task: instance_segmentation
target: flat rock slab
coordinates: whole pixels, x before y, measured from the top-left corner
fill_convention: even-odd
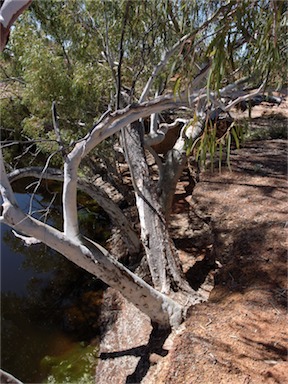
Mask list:
[[[98,384],[117,384],[137,382],[138,381],[129,381],[144,374],[145,374],[145,364],[140,364],[146,359],[150,336],[152,329],[150,319],[141,312],[132,304],[127,301],[119,294],[109,288],[105,294],[108,295],[113,291],[113,296],[117,295],[117,299],[119,307],[118,315],[115,321],[111,326],[101,341],[100,346],[100,352],[98,364],[96,370],[95,382]]]

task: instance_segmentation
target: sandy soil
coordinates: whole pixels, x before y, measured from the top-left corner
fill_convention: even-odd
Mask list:
[[[181,334],[176,337],[171,351],[161,364],[160,373],[155,376],[155,383],[192,384],[229,383],[233,384],[264,383],[288,383],[288,365],[287,358],[288,334],[286,310],[287,306],[287,217],[288,210],[287,197],[287,142],[282,139],[247,143],[244,148],[232,154],[232,172],[225,170],[222,174],[205,172],[192,195],[202,213],[210,216],[214,230],[216,259],[220,268],[216,271],[214,288],[211,293],[209,301],[191,309],[190,315]]]

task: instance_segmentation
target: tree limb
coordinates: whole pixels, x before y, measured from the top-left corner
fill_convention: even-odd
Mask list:
[[[2,4],[0,11],[0,51],[2,51],[7,43],[10,31],[12,25],[23,11],[31,4],[32,0],[19,0],[15,1],[7,0]]]
[[[181,93],[177,99],[174,95],[169,95],[161,96],[153,100],[137,104],[132,104],[121,110],[110,113],[101,120],[82,140],[77,143],[65,159],[64,170],[63,202],[64,224],[64,231],[67,236],[76,237],[79,235],[79,230],[77,218],[77,206],[76,202],[77,188],[77,173],[78,167],[81,161],[95,146],[108,137],[114,134],[123,128],[135,121],[150,115],[154,113],[158,113],[164,110],[178,108],[191,105],[201,101],[206,102],[207,94],[202,91],[195,91],[190,94],[186,92]],[[219,93],[221,97],[227,96],[227,91],[219,89]],[[246,94],[245,100],[251,98],[255,94]],[[226,107],[226,111],[235,105],[238,101]],[[217,93],[211,91],[211,96],[217,98]]]
[[[137,235],[131,226],[128,220],[121,210],[101,187],[80,178],[78,178],[78,189],[84,192],[99,204],[108,214],[113,223],[120,231],[122,237],[128,249],[131,254],[139,252],[140,243]],[[63,172],[59,170],[51,168],[47,168],[44,173],[42,167],[25,167],[27,168],[18,169],[8,174],[8,178],[11,183],[23,178],[32,177],[38,179],[54,180],[55,181],[63,182],[64,178]]]
[[[29,216],[24,214],[18,207],[9,201],[4,201],[2,214],[3,222],[24,235],[34,237],[38,239],[43,243],[57,251],[77,265],[95,276],[99,278],[113,288],[119,291],[140,310],[149,316],[151,320],[166,328],[178,326],[182,322],[183,316],[183,307],[171,299],[157,291],[120,263],[115,260],[104,248],[89,239],[80,237],[75,238],[67,237],[64,233]]]
[[[121,70],[123,55],[124,54],[123,49],[123,44],[125,32],[127,21],[129,11],[130,1],[131,0],[127,0],[126,2],[125,13],[124,15],[122,28],[120,41],[119,48],[119,60],[117,68],[117,91],[116,106],[116,110],[119,109],[120,105],[121,85]]]
[[[55,101],[53,101],[51,110],[52,112],[52,118],[53,126],[56,136],[58,145],[63,154],[64,154],[64,147],[60,131],[58,118],[56,109],[56,105]]]
[[[266,83],[266,79],[265,79],[258,89],[251,93],[240,96],[236,99],[229,103],[224,109],[224,111],[228,111],[229,110],[236,105],[243,101],[249,100],[250,99],[262,92],[265,88]]]

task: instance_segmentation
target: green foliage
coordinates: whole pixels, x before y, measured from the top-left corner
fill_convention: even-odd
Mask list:
[[[95,58],[99,57],[101,46],[94,45],[87,41],[83,28],[78,28],[80,22],[73,17],[73,11],[79,8],[79,3],[72,1],[67,2],[49,1],[33,3],[30,12],[25,12],[16,28],[12,31],[10,41],[11,53],[4,55],[1,68],[9,67],[8,80],[11,75],[20,74],[23,84],[21,92],[21,103],[25,108],[26,115],[18,114],[15,122],[17,129],[25,139],[36,139],[55,140],[56,138],[53,128],[51,112],[52,101],[56,102],[62,139],[67,146],[73,140],[77,140],[91,128],[96,118],[106,110],[110,98],[109,74],[106,68],[100,65]],[[45,156],[58,149],[56,143],[46,143],[37,143],[38,147]],[[9,129],[9,121],[8,116],[15,116],[12,105],[9,105],[3,118],[5,128]],[[89,55],[82,55],[90,44]],[[54,157],[54,166],[61,158]],[[13,83],[10,89],[15,90]]]
[[[224,85],[234,81],[243,76],[253,76],[252,83],[256,84],[268,76],[267,80],[269,85],[278,85],[287,77],[285,76],[287,65],[287,51],[285,47],[288,29],[286,25],[282,23],[288,5],[281,1],[273,1],[261,0],[254,2],[245,0],[231,7],[230,17],[224,17],[217,26],[219,32],[215,35],[208,46],[207,53],[212,59],[212,63],[209,84],[213,88],[218,89]]]
[[[132,89],[133,96],[138,99],[154,67],[168,50],[185,34],[193,33],[193,37],[184,42],[170,59],[155,80],[151,92],[174,91],[175,95],[186,89],[202,67],[210,61],[211,67],[206,90],[214,91],[244,76],[252,76],[250,86],[256,86],[268,76],[268,84],[276,85],[286,78],[287,58],[286,44],[288,27],[285,18],[288,6],[281,1],[258,0],[254,2],[247,0],[240,2],[219,0],[211,2],[200,0],[187,1],[159,0],[142,1],[58,0],[34,1],[29,9],[24,13],[11,32],[10,42],[1,59],[2,78],[10,84],[10,93],[20,88],[17,99],[11,103],[4,101],[5,111],[2,117],[2,124],[6,130],[5,140],[13,125],[15,130],[13,138],[18,140],[20,135],[27,140],[42,138],[51,142],[37,143],[37,147],[45,157],[58,149],[51,115],[52,101],[56,102],[62,139],[66,145],[86,134],[109,104],[114,105],[117,92],[117,76],[120,72],[121,84]],[[219,14],[207,27],[196,33],[198,27],[220,9]],[[121,72],[118,64],[120,57],[119,48],[122,43],[123,50]],[[59,154],[52,159],[55,165],[62,159]],[[124,12],[129,1],[127,16]],[[112,62],[106,61],[109,53]]]
[[[39,119],[44,131],[43,120],[51,125],[51,109],[52,101],[56,101],[57,109],[60,119],[60,126],[62,129],[69,130],[72,138],[79,138],[79,134],[83,133],[79,127],[79,121],[88,125],[88,127],[92,125],[93,121],[101,111],[99,101],[104,92],[105,82],[105,72],[99,73],[97,66],[87,62],[74,59],[73,54],[70,60],[70,53],[67,41],[60,42],[51,38],[50,35],[45,35],[43,30],[37,31],[30,22],[31,16],[26,13],[24,19],[13,35],[12,40],[14,49],[23,70],[23,78],[26,84],[23,94],[23,99],[30,111],[32,119]],[[33,43],[27,51],[26,41],[32,41]],[[34,128],[33,122],[30,128]]]
[[[236,149],[239,149],[242,142],[244,138],[244,128],[242,124],[236,124],[234,121],[222,136],[219,137],[216,126],[208,123],[205,128],[203,133],[200,138],[196,141],[191,149],[194,152],[196,161],[198,161],[200,166],[206,166],[208,156],[209,158],[209,163],[212,170],[214,169],[216,158],[218,161],[218,168],[221,172],[221,168],[224,154],[226,154],[226,163],[229,169],[231,169],[230,164],[230,155],[232,143]]]

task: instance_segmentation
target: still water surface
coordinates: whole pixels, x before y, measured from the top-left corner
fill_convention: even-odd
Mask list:
[[[22,241],[14,236],[9,227],[1,224],[1,367],[26,383],[82,383],[89,384],[94,382],[93,377],[97,351],[97,334],[99,330],[99,318],[103,287],[102,283],[67,260],[56,252],[41,244],[34,245],[30,247],[25,246]],[[98,241],[104,240],[109,231],[109,222],[104,213],[95,205],[87,210],[83,209],[79,211],[83,233],[92,236],[89,232],[93,231],[94,239]],[[26,211],[32,208],[35,217],[43,216],[47,207],[51,202],[51,197],[44,193],[33,196],[33,202],[31,206],[31,194],[17,194],[16,195],[19,206]],[[53,201],[49,215],[49,223],[60,228],[61,222],[59,198]],[[98,231],[95,227],[95,221],[101,224]]]

